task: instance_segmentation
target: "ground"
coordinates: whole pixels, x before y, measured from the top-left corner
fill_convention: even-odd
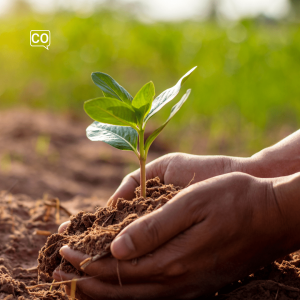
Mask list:
[[[97,205],[104,206],[107,200],[128,172],[138,167],[135,156],[131,153],[117,150],[103,143],[91,142],[85,137],[85,128],[90,124],[89,120],[79,120],[69,115],[59,116],[43,112],[21,109],[0,112],[0,192],[0,279],[0,299],[42,299],[47,300],[66,298],[60,286],[54,287],[49,293],[50,285],[29,290],[25,288],[41,282],[52,283],[51,279],[41,275],[39,281],[36,269],[38,252],[45,243],[48,234],[56,232],[59,224],[69,218],[68,212],[74,214],[81,210],[92,212]],[[300,268],[300,257],[298,253],[294,253],[269,265],[246,278],[242,279],[227,286],[218,292],[213,299],[300,299],[300,285],[299,280]],[[153,146],[150,160],[165,153],[166,147],[158,142]],[[58,204],[67,211],[56,208]]]

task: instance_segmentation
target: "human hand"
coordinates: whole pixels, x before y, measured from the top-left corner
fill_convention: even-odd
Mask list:
[[[172,153],[161,157],[146,165],[146,178],[151,179],[158,176],[163,183],[166,184],[172,183],[176,186],[186,187],[190,182],[193,184],[212,177],[232,172],[241,171],[247,171],[252,163],[251,158],[243,158],[224,156],[205,156],[193,155],[182,153]],[[123,180],[120,186],[109,200],[107,205],[113,205],[117,203],[118,198],[130,199],[134,199],[134,189],[140,185],[140,169],[137,170],[127,175]]]
[[[171,183],[177,186],[185,187],[191,182],[192,184],[212,177],[235,171],[245,171],[250,163],[251,159],[225,156],[201,156],[182,153],[171,153],[163,156],[146,165],[146,178],[151,179],[158,176],[163,183],[167,184]],[[137,170],[127,175],[123,180],[121,184],[116,191],[110,198],[107,203],[107,205],[114,205],[119,198],[130,200],[134,198],[134,189],[140,185],[140,169]],[[63,232],[71,221],[68,221],[61,224],[58,232]]]
[[[157,175],[163,183],[167,184],[171,183],[175,185],[185,187],[191,182],[193,184],[212,177],[236,171],[246,172],[250,171],[255,162],[250,158],[244,158],[224,156],[201,156],[182,153],[172,153],[163,156],[146,165],[146,178],[148,179],[155,178]],[[123,180],[121,184],[116,191],[110,198],[107,203],[108,206],[116,204],[117,198],[122,198],[130,200],[134,198],[134,189],[140,185],[140,169],[137,170],[127,175]],[[71,221],[68,221],[61,224],[59,228],[59,232],[63,232],[67,227]]]
[[[200,182],[190,186],[178,194],[166,204],[154,212],[137,220],[124,229],[114,241],[111,246],[112,255],[119,260],[119,270],[123,287],[118,286],[117,265],[117,260],[113,258],[104,258],[89,265],[85,270],[88,275],[97,277],[77,282],[78,291],[90,299],[133,299],[190,299],[215,292],[224,285],[247,275],[278,257],[287,254],[291,249],[286,248],[289,237],[283,202],[276,197],[273,188],[273,180],[267,179],[260,179],[241,173],[231,173]],[[76,267],[87,257],[78,251],[74,251],[67,247],[62,247],[61,252],[62,256]],[[54,279],[70,280],[76,276],[72,274],[66,274],[58,270],[53,273]],[[134,266],[130,260],[138,257],[138,263]]]

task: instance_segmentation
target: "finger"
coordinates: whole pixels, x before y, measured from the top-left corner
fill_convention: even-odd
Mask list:
[[[140,174],[139,176],[140,172],[139,169],[138,169],[125,177],[116,191],[110,198],[108,201],[107,205],[110,206],[114,206],[119,198],[130,199],[134,198],[134,190],[139,186],[140,178],[139,180]]]
[[[85,299],[100,299],[104,300],[117,299],[145,299],[174,299],[169,297],[173,290],[162,285],[153,283],[151,284],[139,284],[127,285],[111,284],[102,282],[95,278],[89,277],[79,277],[74,274],[67,274],[60,270],[57,271],[59,277],[63,278],[63,280],[71,280],[75,277],[77,279],[76,284],[76,291],[85,296],[84,300]],[[163,294],[163,297],[159,297]]]
[[[149,253],[175,236],[187,229],[194,224],[202,222],[205,219],[207,211],[201,209],[208,198],[209,198],[214,185],[214,180],[208,180],[193,185],[182,191],[162,207],[155,211],[135,221],[123,230],[111,244],[111,251],[114,257],[121,260],[126,260],[141,256],[145,254]]]
[[[75,289],[76,299],[79,299],[92,300],[92,298],[88,297],[80,290],[78,285],[78,281],[87,279],[84,277],[80,277],[72,273],[66,273],[58,269],[56,269],[53,273],[53,277],[56,281],[70,281],[74,279],[76,279]],[[66,294],[70,296],[72,291],[71,284],[70,282],[66,283],[64,283],[65,287],[65,290]]]
[[[135,196],[134,192],[136,188],[140,185],[140,169],[138,169],[131,173],[124,178],[121,184],[116,191],[111,197],[108,201],[107,206],[114,206],[119,198],[129,199],[133,199]],[[171,160],[171,156],[167,155],[155,160],[152,162],[146,165],[146,179],[150,179],[158,176],[163,183],[164,181],[164,175],[166,171]]]
[[[67,285],[65,285],[65,293],[68,295],[70,295],[71,291],[69,286]]]
[[[76,269],[81,270],[80,265],[81,262],[88,258],[90,258],[90,256],[79,251],[71,249],[69,246],[65,245],[59,251],[60,255],[65,259],[71,263]]]
[[[61,270],[58,268],[56,269],[55,269],[52,275],[53,279],[57,282],[72,280],[74,278],[81,278],[75,274],[71,273],[66,273]],[[68,283],[68,287],[69,289],[69,285]]]
[[[70,223],[70,221],[67,221],[63,223],[59,226],[58,231],[58,233],[60,233],[64,232]]]
[[[155,254],[150,257],[146,256],[139,259],[137,263],[132,263],[132,261],[118,261],[114,258],[103,258],[94,262],[87,266],[84,270],[85,273],[91,276],[97,276],[100,280],[107,281],[118,281],[118,271],[124,279],[124,282],[141,281],[151,281],[157,280],[158,272],[155,268],[155,264],[157,257]],[[76,269],[81,270],[80,263],[89,256],[86,255],[79,251],[72,250],[67,246],[65,246],[60,249],[60,253],[63,257],[65,259],[71,263]]]

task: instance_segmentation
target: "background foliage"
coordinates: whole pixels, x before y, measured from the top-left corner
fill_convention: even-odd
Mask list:
[[[90,73],[97,71],[107,72],[133,95],[147,82],[153,80],[157,94],[169,87],[173,86],[182,75],[194,66],[199,67],[185,84],[177,100],[189,88],[193,89],[190,98],[165,130],[163,139],[171,150],[203,154],[250,155],[300,127],[300,82],[299,78],[300,62],[300,29],[299,24],[287,21],[276,22],[262,18],[225,24],[212,20],[204,22],[188,21],[173,23],[156,22],[152,23],[141,22],[124,10],[111,10],[101,7],[88,17],[65,11],[59,11],[54,14],[45,15],[30,11],[30,8],[23,4],[18,6],[12,14],[0,18],[0,109],[26,106],[71,114],[77,117],[86,118],[82,108],[85,100],[96,97],[102,96],[101,91],[91,82]],[[29,34],[31,29],[47,29],[51,31],[51,44],[48,52],[45,48],[32,48],[29,44]],[[152,119],[153,129],[162,124],[168,116],[174,101]]]

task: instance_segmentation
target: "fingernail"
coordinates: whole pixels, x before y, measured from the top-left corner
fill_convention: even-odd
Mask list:
[[[136,250],[131,238],[128,234],[125,233],[113,241],[111,245],[111,251],[112,253],[116,258],[125,259],[134,253]]]
[[[60,225],[58,229],[58,233],[61,233],[65,231],[68,226],[70,222],[71,221],[68,221],[64,222]]]
[[[66,245],[64,246],[61,248],[60,248],[59,252],[62,257],[65,258],[66,255],[67,257],[71,249]]]

